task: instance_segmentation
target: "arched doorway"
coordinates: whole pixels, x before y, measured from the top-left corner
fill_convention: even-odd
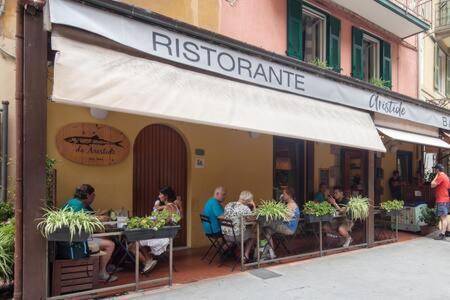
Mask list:
[[[172,187],[177,195],[181,197],[183,204],[183,213],[180,232],[174,242],[175,246],[186,246],[186,212],[187,190],[187,151],[185,143],[182,137],[173,129],[167,126],[158,124],[145,127],[138,135],[134,143],[133,156],[133,211],[135,216],[144,216],[151,213],[154,203],[158,196],[159,190],[162,186],[168,185]]]

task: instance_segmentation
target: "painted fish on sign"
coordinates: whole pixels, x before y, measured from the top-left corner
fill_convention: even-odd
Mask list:
[[[91,123],[71,123],[60,129],[56,137],[56,142],[59,153],[65,158],[73,162],[85,165],[102,166],[106,166],[119,163],[125,159],[128,155],[130,147],[130,143],[128,139],[120,130],[106,125]]]

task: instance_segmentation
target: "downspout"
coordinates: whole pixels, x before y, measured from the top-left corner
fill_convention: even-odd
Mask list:
[[[15,92],[16,114],[16,129],[17,133],[16,146],[16,192],[15,215],[15,229],[16,229],[14,265],[14,300],[22,300],[23,278],[22,270],[23,254],[23,211],[23,171],[22,167],[23,163],[23,153],[22,149],[23,133],[23,56],[24,36],[23,32],[24,28],[24,9],[20,1],[17,1],[16,6],[16,74],[15,78],[16,82]]]
[[[8,111],[9,101],[3,101],[2,104],[1,116],[2,122],[2,138],[1,151],[2,155],[1,164],[1,184],[2,188],[0,202],[7,203],[8,181],[8,124],[9,119],[8,115],[9,113]]]

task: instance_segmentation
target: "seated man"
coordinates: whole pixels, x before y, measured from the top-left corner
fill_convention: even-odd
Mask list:
[[[63,207],[67,207],[72,208],[75,212],[83,210],[87,212],[95,213],[91,205],[95,199],[95,190],[90,184],[84,184],[77,188],[73,198],[68,201]],[[108,239],[104,238],[93,238],[92,241],[97,244],[99,249],[106,254],[100,257],[99,268],[99,280],[111,282],[117,280],[117,276],[110,276],[106,269],[115,247],[114,242]],[[101,221],[104,216],[99,216],[99,218]]]
[[[329,190],[326,184],[322,183],[321,183],[319,187],[319,192],[314,195],[314,201],[320,203],[326,201],[329,195]]]
[[[204,222],[202,223],[205,234],[212,235],[221,235],[221,230],[218,219],[220,217],[224,215],[224,210],[221,204],[224,201],[226,193],[224,188],[220,186],[216,188],[213,197],[209,198],[206,202],[204,206],[202,214],[209,217],[211,224]]]
[[[329,233],[336,230],[345,240],[343,247],[348,247],[351,243],[353,239],[352,238],[349,233],[353,226],[353,222],[347,218],[346,214],[346,210],[347,210],[346,206],[349,200],[344,197],[344,193],[340,187],[335,187],[333,192],[333,196],[329,195],[328,202],[335,207],[338,212],[342,215],[340,218],[334,219],[331,223],[324,224],[324,228],[325,232]]]

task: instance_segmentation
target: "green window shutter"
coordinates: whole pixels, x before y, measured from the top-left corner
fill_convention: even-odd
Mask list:
[[[301,60],[303,59],[302,42],[302,0],[288,0],[287,7],[287,38],[288,42],[287,49],[287,55],[294,58]]]
[[[446,71],[446,96],[449,97],[450,97],[450,58],[448,55],[446,61],[447,62]]]
[[[439,48],[437,44],[435,44],[434,58],[434,86],[435,90],[439,90],[439,69]]]
[[[357,78],[362,80],[363,78],[363,31],[357,28],[353,27],[352,28],[352,77]]]
[[[341,71],[340,48],[340,29],[341,25],[340,20],[332,16],[328,16],[327,19],[327,63],[334,71],[339,72]]]
[[[389,43],[384,41],[380,41],[381,50],[380,53],[380,78],[386,82],[385,86],[389,88],[392,88],[392,68],[391,51],[391,47]]]

